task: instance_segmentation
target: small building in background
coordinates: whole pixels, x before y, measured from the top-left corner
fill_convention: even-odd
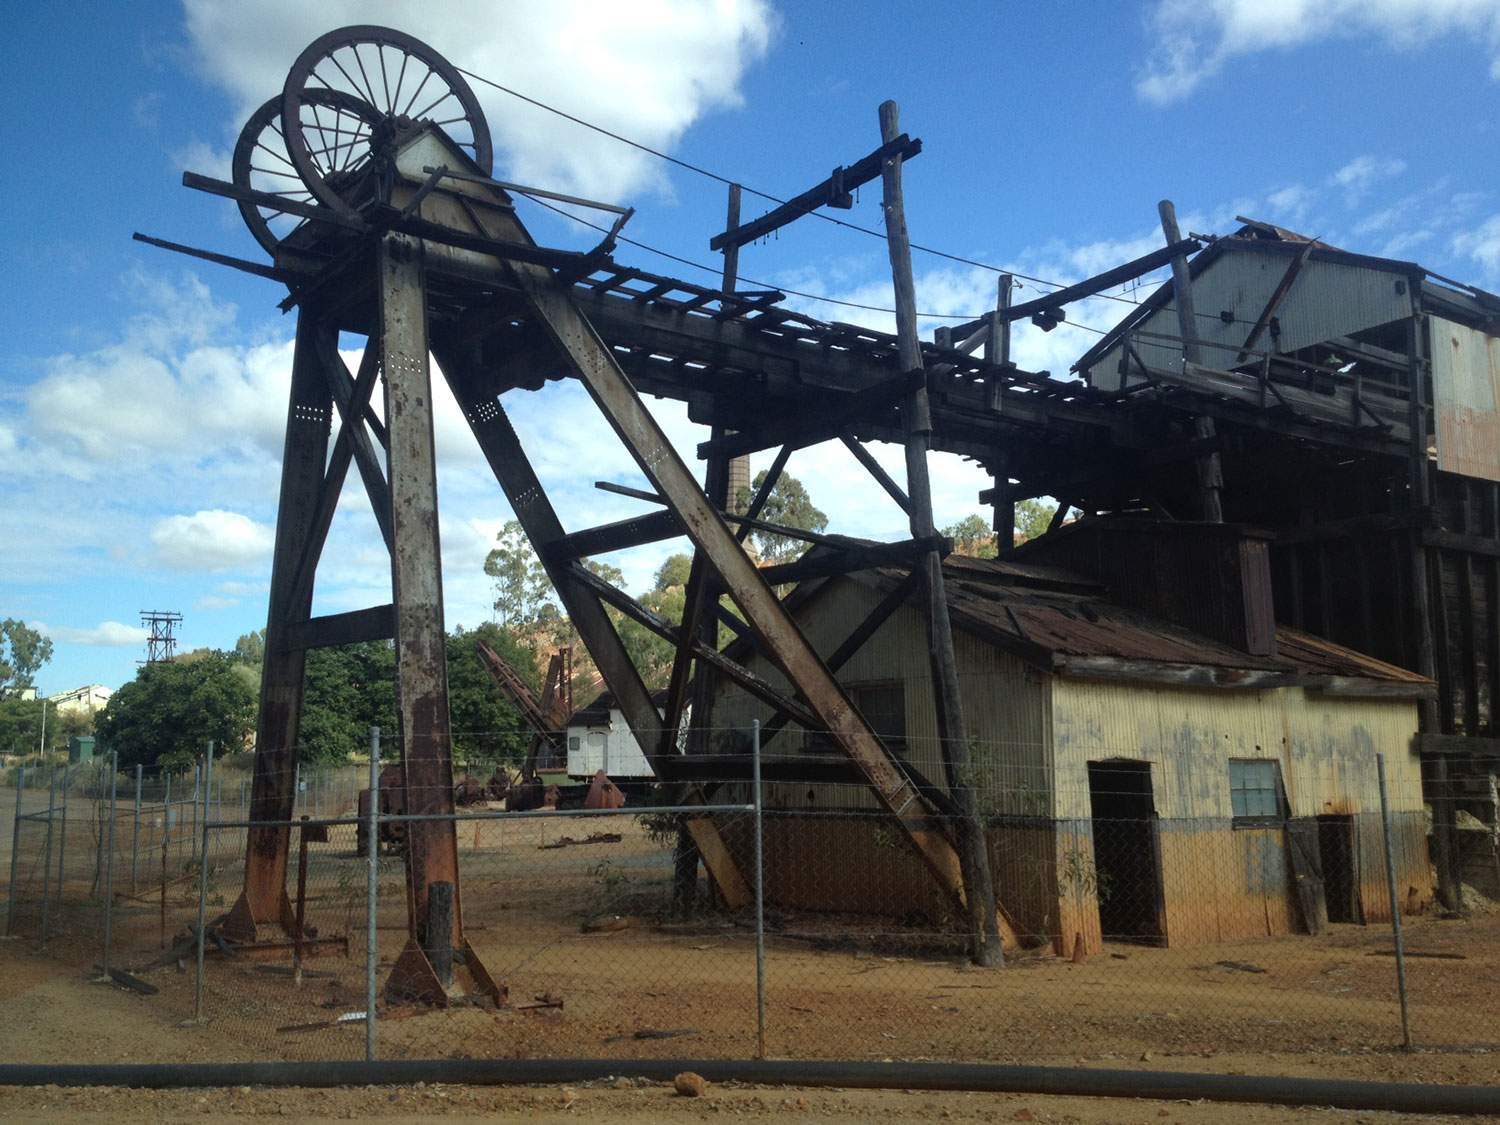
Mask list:
[[[945,565],[972,779],[986,827],[998,900],[1022,939],[1066,952],[1117,939],[1175,946],[1324,929],[1326,923],[1389,919],[1376,754],[1386,757],[1401,905],[1426,904],[1433,887],[1417,753],[1418,701],[1434,692],[1431,680],[1274,622],[1265,541],[1232,526],[1087,519],[1042,537],[1004,561],[951,557]],[[791,724],[762,744],[767,773],[767,899],[779,907],[883,915],[906,924],[953,929],[952,909],[868,790],[824,738]],[[895,611],[836,673],[851,699],[940,815],[952,810],[936,728],[924,616],[913,600]],[[821,655],[830,654],[906,576],[900,570],[873,570],[801,585],[787,604]],[[721,684],[714,713],[718,753],[742,754],[747,747],[729,729],[769,720],[769,709],[733,685]],[[729,653],[776,684],[786,680],[746,644]],[[852,774],[847,782],[827,781],[836,765]]]
[[[651,779],[654,774],[629,725],[609,692],[604,692],[586,706],[574,712],[567,724],[567,774],[577,780],[591,779],[601,770],[612,779]],[[665,692],[657,692],[652,699],[660,714],[665,702]]]
[[[95,755],[95,736],[71,736],[68,742],[68,759],[70,764],[80,764],[92,761]]]
[[[49,697],[49,701],[55,711],[62,713],[69,712],[91,714],[105,708],[114,691],[103,685],[95,684],[81,687]]]

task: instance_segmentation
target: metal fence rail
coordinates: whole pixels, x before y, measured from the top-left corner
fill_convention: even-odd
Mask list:
[[[1325,1056],[1413,1047],[1459,1051],[1500,1050],[1500,913],[1476,896],[1463,916],[1435,908],[1421,793],[1381,776],[1381,807],[1299,819],[1281,811],[1190,818],[1147,813],[1126,774],[1082,787],[1015,769],[978,787],[998,899],[1016,935],[999,970],[971,966],[961,912],[861,788],[798,766],[812,759],[798,747],[762,762],[757,730],[748,731],[754,769],[745,779],[701,777],[707,803],[600,810],[461,810],[446,815],[459,841],[462,931],[508,997],[499,1009],[459,990],[443,1009],[390,1000],[384,986],[408,940],[402,828],[420,817],[384,815],[373,801],[362,820],[350,769],[315,787],[291,822],[287,898],[292,924],[253,948],[224,941],[213,924],[236,900],[245,872],[249,804],[207,759],[198,778],[150,779],[104,767],[25,777],[14,797],[5,928],[16,940],[1,953],[109,972],[143,992],[168,1036],[161,1049],[214,1060],[643,1057],[1041,1060],[1193,1057],[1230,1051]],[[754,892],[753,903],[731,910],[683,848],[685,819],[708,819]],[[358,773],[378,777],[378,745]],[[952,831],[939,806],[925,828]]]

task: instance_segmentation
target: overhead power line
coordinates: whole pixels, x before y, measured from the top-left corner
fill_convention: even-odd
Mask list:
[[[787,204],[786,199],[667,153],[539,100],[473,71],[457,67],[465,76],[528,104],[692,173],[728,186],[737,184],[744,191],[778,205]],[[1058,289],[1067,288],[1067,283],[1038,277],[918,243],[911,242],[911,249],[960,264]],[[894,309],[798,291],[745,277],[748,282],[808,299],[848,307],[894,315]],[[804,213],[825,222],[886,241],[884,232],[814,210]],[[619,241],[716,275],[721,270],[628,238],[620,237]],[[1104,299],[1139,307],[1141,302],[1119,294],[1096,293],[1080,299]],[[918,313],[919,318],[967,320],[977,319],[977,314],[950,314]],[[603,229],[569,212],[543,204],[577,222],[595,229]],[[1074,326],[1102,335],[1103,331],[1069,321]],[[1218,318],[1217,314],[1202,313],[1197,315]]]

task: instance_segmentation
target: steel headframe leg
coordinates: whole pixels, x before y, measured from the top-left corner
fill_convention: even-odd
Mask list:
[[[303,695],[305,653],[286,646],[288,631],[310,616],[312,583],[299,593],[295,588],[303,554],[314,534],[330,434],[331,396],[318,356],[320,334],[336,339],[336,330],[304,311],[298,322],[286,427],[256,743],[256,756],[249,819],[281,824],[248,829],[245,877],[242,893],[220,925],[223,934],[242,944],[262,940],[261,925],[278,925],[290,936],[295,922],[285,887],[294,793],[293,779]]]
[[[422,242],[388,234],[379,247],[380,336],[385,387],[385,418],[389,436],[389,485],[392,537],[392,573],[396,619],[397,697],[407,815],[432,818],[406,821],[409,938],[386,983],[387,997],[445,1006],[454,994],[479,994],[501,1005],[505,992],[490,976],[463,935],[451,754],[451,736],[439,539],[431,380],[429,366]],[[467,982],[455,977],[455,968],[467,970]]]

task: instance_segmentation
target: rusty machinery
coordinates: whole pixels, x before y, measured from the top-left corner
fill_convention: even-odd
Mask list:
[[[476,641],[476,649],[482,663],[500,689],[517,708],[533,733],[517,784],[500,793],[491,788],[491,798],[504,798],[508,810],[521,811],[537,808],[544,803],[545,789],[538,775],[539,762],[545,767],[555,766],[559,759],[566,761],[566,726],[572,711],[572,649],[564,646],[550,657],[541,699],[537,699],[529,686],[508,662],[483,641]]]
[[[464,76],[427,46],[400,32],[360,25],[320,36],[295,61],[282,92],[254,113],[235,149],[233,183],[185,172],[185,186],[235,200],[271,265],[138,235],[141,240],[282,283],[298,316],[272,573],[251,818],[244,891],[221,925],[226,933],[253,940],[260,927],[295,927],[286,889],[293,769],[307,648],[394,637],[397,651],[401,808],[438,819],[406,821],[409,937],[386,992],[442,1003],[458,991],[501,996],[463,934],[455,826],[442,818],[454,805],[433,440],[430,350],[582,640],[660,781],[683,803],[701,802],[714,677],[732,681],[774,709],[774,723],[824,731],[847,760],[849,779],[867,785],[968,924],[976,959],[1015,937],[995,900],[971,789],[939,559],[949,545],[932,530],[928,448],[974,453],[1005,426],[1045,423],[1049,435],[1095,410],[1076,391],[983,355],[917,344],[899,170],[922,146],[897,130],[893,105],[882,106],[880,147],[810,192],[742,226],[732,190],[723,286],[715,289],[618,265],[611,256],[630,209],[493,180],[488,125]],[[934,802],[859,713],[833,675],[897,607],[883,602],[824,662],[771,586],[878,566],[909,569],[905,590],[925,607],[952,817],[934,821]],[[901,330],[897,337],[821,322],[779,306],[782,293],[734,291],[737,248],[878,177],[883,183]],[[599,485],[657,506],[654,512],[605,526],[566,532],[500,402],[502,392],[576,377],[645,475],[649,490]],[[771,525],[758,518],[793,449],[838,438],[911,518],[911,539],[874,545]],[[350,466],[359,474],[392,560],[393,603],[348,613],[312,616],[313,577]],[[591,555],[685,535],[695,548],[682,625],[666,621],[587,568]],[[518,197],[595,209],[610,223],[603,241],[584,253],[537,246],[515,213]],[[640,390],[687,400],[692,417],[713,426],[702,487],[641,400]],[[623,644],[610,614],[625,614],[676,647],[664,716]],[[711,817],[686,817],[685,831],[729,907],[750,902],[749,884]],[[733,621],[786,679],[775,685],[717,650],[719,593],[739,609]],[[814,556],[763,573],[741,544],[756,526],[824,545]],[[727,496],[730,459],[779,445],[781,452],[743,514]],[[909,476],[904,490],[867,453],[866,440],[904,442]],[[341,332],[366,336],[362,359],[351,373],[338,348]],[[384,390],[383,416],[370,406],[377,386]]]

